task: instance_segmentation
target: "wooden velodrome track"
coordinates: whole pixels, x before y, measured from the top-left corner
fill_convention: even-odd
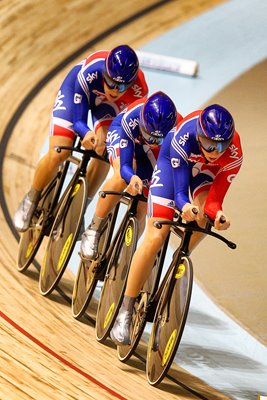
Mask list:
[[[121,43],[127,43],[137,48],[166,30],[222,2],[218,0],[140,1],[126,0],[115,5],[106,0],[97,1],[65,0],[38,2],[31,0],[1,0],[0,8],[1,34],[0,38],[1,58],[1,159],[0,194],[1,198],[0,277],[0,323],[1,329],[0,344],[0,399],[114,399],[223,399],[227,398],[177,366],[171,369],[169,379],[165,379],[158,389],[148,386],[145,377],[145,345],[141,345],[137,355],[126,366],[117,360],[115,348],[109,341],[106,346],[96,343],[93,324],[95,308],[92,306],[91,317],[79,322],[72,318],[69,304],[72,291],[73,277],[66,273],[60,285],[61,290],[52,294],[49,298],[43,298],[38,291],[38,271],[32,265],[24,276],[16,271],[17,237],[10,220],[19,201],[29,186],[40,149],[47,136],[50,114],[57,90],[69,67],[92,51],[103,48],[110,48]]]

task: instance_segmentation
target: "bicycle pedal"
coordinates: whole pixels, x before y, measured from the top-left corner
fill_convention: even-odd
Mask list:
[[[96,261],[98,257],[94,259],[90,259],[84,256],[83,255],[81,252],[78,252],[78,254],[83,262],[86,263],[92,262],[96,262]]]

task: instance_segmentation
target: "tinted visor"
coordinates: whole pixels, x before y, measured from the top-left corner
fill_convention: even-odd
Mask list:
[[[103,71],[103,77],[106,84],[110,89],[114,89],[118,90],[119,93],[121,93],[127,90],[132,84],[133,83],[120,83],[114,80],[108,76],[106,72]]]
[[[148,145],[161,145],[163,142],[164,137],[158,137],[151,135],[151,133],[146,130],[145,129],[145,128],[141,126],[141,124],[139,125],[142,136],[145,141]]]
[[[224,141],[218,141],[207,138],[200,135],[198,135],[198,140],[200,145],[206,152],[210,153],[215,151],[222,152],[223,152],[228,148],[232,141],[232,138],[228,140]]]

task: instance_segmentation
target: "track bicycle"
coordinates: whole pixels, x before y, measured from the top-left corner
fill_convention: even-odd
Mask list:
[[[132,258],[136,248],[139,236],[138,222],[136,217],[137,213],[137,208],[139,201],[147,202],[147,198],[143,195],[132,196],[126,192],[123,192],[123,201],[127,203],[127,209],[124,217],[118,229],[118,235],[112,243],[112,253],[109,259],[99,300],[96,319],[96,340],[102,343],[106,340],[114,323],[123,299],[128,273]],[[115,192],[105,192],[112,194],[119,194]]]
[[[157,305],[154,317],[148,346],[146,366],[146,373],[149,384],[156,387],[166,375],[176,354],[179,345],[181,340],[189,309],[191,297],[193,281],[193,269],[192,262],[189,255],[189,243],[193,232],[200,232],[218,239],[225,243],[230,249],[236,249],[236,244],[228,240],[221,235],[211,230],[213,222],[209,219],[205,228],[200,228],[196,222],[184,223],[180,215],[177,221],[157,221],[153,224],[160,229],[163,224],[169,225],[176,230],[178,228],[183,228],[182,240],[179,248],[175,251],[170,265],[159,287],[154,296],[153,300]],[[175,231],[180,237],[181,230]]]
[[[83,149],[82,150],[80,140],[77,146],[73,147],[63,146],[57,147],[56,151],[60,152],[64,149],[81,154],[81,158],[70,155],[67,161],[76,167],[76,169],[73,174],[72,178],[66,188],[63,192],[60,201],[53,212],[53,222],[49,232],[49,236],[43,260],[39,277],[39,290],[42,295],[48,295],[54,290],[61,278],[67,266],[81,229],[87,205],[88,194],[88,183],[86,175],[87,166],[92,158],[96,158],[104,162],[109,162],[106,158],[97,154],[95,151]]]

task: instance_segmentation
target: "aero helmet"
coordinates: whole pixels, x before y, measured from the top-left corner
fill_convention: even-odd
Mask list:
[[[110,79],[118,83],[122,83],[127,84],[132,83],[136,78],[138,73],[139,65],[138,57],[133,49],[127,45],[120,45],[111,50],[108,55],[105,62],[105,72]]]
[[[140,114],[140,128],[141,134],[144,140],[149,144],[161,144],[164,138],[167,134],[174,126],[176,122],[177,117],[177,113],[175,105],[168,95],[162,92],[158,91],[149,97],[142,107]]]
[[[205,108],[201,113],[197,121],[197,136],[200,140],[200,144],[206,151],[211,152],[216,150],[220,152],[224,151],[230,144],[233,138],[235,130],[234,120],[229,111],[219,105],[215,104]]]

